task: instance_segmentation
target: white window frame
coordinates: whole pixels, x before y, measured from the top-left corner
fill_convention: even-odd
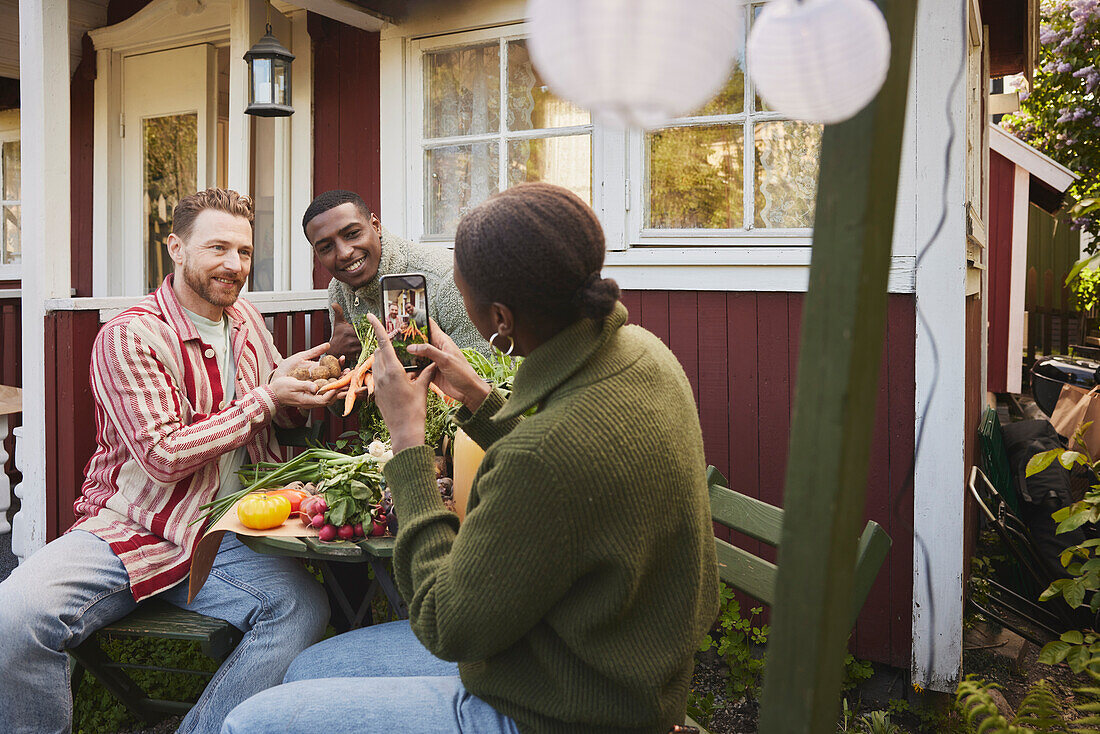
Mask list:
[[[9,142],[19,142],[21,138],[19,109],[0,112],[0,145]],[[22,280],[22,264],[12,264],[0,263],[0,280]],[[22,205],[22,200],[0,200],[0,206],[16,204]],[[22,236],[20,242],[20,248],[22,253]]]
[[[593,204],[606,233],[608,251],[604,272],[626,289],[799,292],[807,290],[813,229],[689,230],[643,230],[644,132],[616,130],[596,123],[593,130]],[[454,3],[412,13],[399,24],[390,24],[381,29],[380,56],[381,219],[388,229],[417,242],[423,235],[423,157],[420,132],[423,128],[422,55],[425,50],[466,44],[486,39],[529,35],[523,0],[487,0],[476,3]],[[908,251],[893,257],[888,287],[891,292],[913,292],[915,285],[915,258]],[[431,243],[440,247],[453,246],[451,242],[439,241]]]
[[[507,83],[505,71],[507,45],[509,41],[526,38],[529,34],[528,23],[520,22],[503,26],[415,39],[409,42],[405,73],[408,80],[407,108],[405,136],[410,143],[407,154],[406,200],[410,205],[406,222],[406,233],[414,240],[453,248],[453,238],[425,235],[424,226],[426,211],[425,191],[424,120],[424,79],[422,63],[426,54],[443,50],[476,45],[495,40],[500,44],[501,91]],[[610,249],[623,249],[622,199],[600,183],[610,180],[623,180],[624,158],[622,154],[624,139],[622,131],[609,130],[593,121],[585,125],[524,131],[505,131],[506,107],[501,107],[501,129],[496,132],[474,135],[432,139],[433,146],[445,141],[455,144],[500,141],[501,176],[506,176],[507,142],[518,139],[537,139],[582,133],[591,133],[592,205],[604,227]],[[502,94],[502,105],[507,104]]]

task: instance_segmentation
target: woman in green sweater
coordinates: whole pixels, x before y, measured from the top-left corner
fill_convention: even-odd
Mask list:
[[[384,469],[401,524],[393,556],[397,583],[409,607],[410,621],[369,627],[325,641],[301,654],[286,676],[289,683],[252,698],[230,714],[224,732],[299,731],[320,723],[339,731],[586,732],[664,732],[683,721],[695,650],[717,614],[717,575],[700,427],[691,388],[679,363],[662,342],[641,327],[628,326],[615,281],[602,278],[604,236],[593,211],[569,190],[546,184],[524,184],[495,195],[463,218],[455,237],[455,280],[473,324],[499,349],[525,357],[508,400],[478,377],[446,334],[433,328],[433,343],[418,349],[434,363],[410,383],[389,345],[381,322],[374,324],[380,343],[374,366],[378,405],[390,430],[395,456]],[[463,404],[456,420],[486,450],[462,522],[444,507],[435,484],[433,451],[424,444],[425,396],[430,380]]]

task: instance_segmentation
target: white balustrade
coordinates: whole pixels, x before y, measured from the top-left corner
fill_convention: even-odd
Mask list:
[[[34,550],[26,548],[31,532],[27,513],[20,511],[15,514],[12,521],[12,551],[21,563]],[[13,429],[15,437],[15,466],[22,472],[25,459],[22,443],[23,426]],[[22,481],[14,486],[14,494],[22,503],[25,493],[25,483]]]
[[[19,414],[22,410],[21,389],[13,387],[0,386],[0,534],[9,533],[12,529],[7,520],[6,514],[11,504],[11,495],[10,480],[4,469],[9,458],[5,447],[5,443],[9,435],[11,416]]]

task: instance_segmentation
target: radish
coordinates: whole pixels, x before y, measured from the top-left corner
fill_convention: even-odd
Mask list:
[[[346,540],[350,540],[354,535],[354,527],[351,523],[346,523],[338,528],[338,536],[342,539]]]
[[[319,539],[324,542],[329,542],[335,540],[337,537],[337,527],[331,524],[326,524],[319,530]]]
[[[299,510],[311,518],[319,513],[322,514],[327,510],[327,504],[321,495],[312,495],[303,499],[300,506]]]
[[[385,520],[377,520],[372,523],[371,530],[371,536],[375,537],[384,535],[387,529],[387,524]]]
[[[316,513],[311,519],[310,523],[313,527],[318,528],[322,528],[325,524],[324,515],[320,513]]]
[[[356,523],[354,526],[354,537],[364,537],[364,529],[362,523]]]

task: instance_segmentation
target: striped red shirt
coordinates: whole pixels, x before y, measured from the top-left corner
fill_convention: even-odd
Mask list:
[[[86,479],[74,507],[77,519],[73,527],[88,531],[107,541],[128,571],[133,597],[138,601],[173,586],[188,576],[193,551],[202,531],[199,506],[215,498],[219,484],[219,457],[245,445],[251,461],[281,461],[271,424],[278,408],[274,392],[265,382],[281,358],[259,312],[243,298],[224,310],[229,319],[236,370],[236,399],[226,402],[215,351],[203,342],[175,296],[171,274],[155,292],[104,325],[94,343],[90,376],[96,408],[97,448],[85,469]],[[291,408],[278,422],[300,423],[303,414]]]

